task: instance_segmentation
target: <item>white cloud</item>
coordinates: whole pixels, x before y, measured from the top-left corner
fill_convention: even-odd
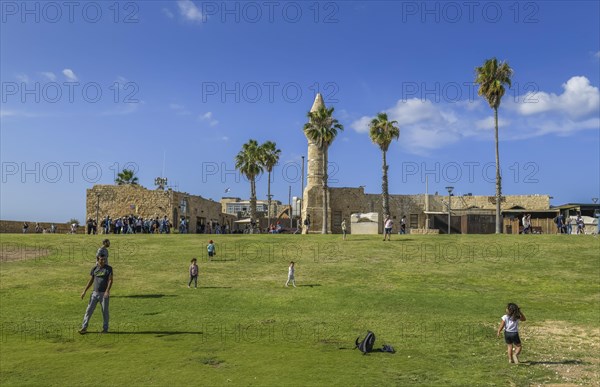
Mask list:
[[[21,73],[16,75],[16,79],[20,82],[27,83],[29,83],[30,80],[27,74]]]
[[[224,135],[221,139],[224,141],[228,141],[229,139],[229,137],[225,136]]]
[[[168,17],[169,19],[173,19],[174,18],[174,14],[167,8],[162,8],[162,13]]]
[[[400,100],[391,108],[386,110],[389,119],[397,121],[400,129],[400,145],[410,153],[421,154],[426,154],[430,151],[458,141],[462,136],[460,129],[461,121],[457,112],[450,109],[442,109],[440,105],[435,105],[431,101],[415,98],[407,100]],[[368,133],[370,121],[375,117],[364,116],[350,124],[352,128],[359,133]]]
[[[595,58],[600,59],[600,51],[597,51],[594,55]]]
[[[41,72],[40,74],[48,80],[53,82],[57,80],[57,75],[52,72]]]
[[[177,3],[179,10],[180,14],[187,20],[196,22],[203,21],[204,17],[202,13],[194,3],[190,0],[178,0]]]
[[[188,115],[192,114],[185,108],[185,106],[173,103],[171,103],[170,105],[169,103],[169,108],[174,111],[177,115]]]
[[[600,95],[598,87],[591,86],[589,80],[583,76],[574,76],[562,85],[564,92],[559,95],[552,93],[547,93],[542,91],[530,92],[518,98],[518,102],[506,104],[508,108],[516,109],[519,113],[525,116],[547,112],[563,113],[572,118],[581,118],[598,110],[600,105]]]
[[[390,120],[396,120],[400,129],[399,145],[405,152],[422,155],[429,155],[435,150],[469,138],[490,141],[494,140],[494,123],[493,112],[483,100],[434,103],[430,101],[415,98],[407,100],[400,100],[393,106],[385,111]],[[542,92],[536,92],[537,103],[524,104],[508,99],[499,112],[499,124],[501,141],[519,140],[547,135],[568,136],[580,131],[593,129],[600,130],[600,119],[597,115],[600,104],[600,94],[597,87],[592,86],[586,77],[572,77],[563,86],[564,92],[559,95]],[[373,117],[363,116],[351,123],[350,127],[359,133],[368,133],[368,126]],[[523,101],[524,95],[517,100]],[[531,99],[533,95],[525,96]]]
[[[212,112],[208,112],[204,114],[199,116],[199,120],[202,121],[209,122],[207,123],[211,126],[216,126],[219,122],[219,121],[213,118]]]
[[[74,72],[70,69],[64,69],[62,72],[65,77],[66,77],[68,81],[74,82],[78,80],[78,79]]]
[[[476,121],[475,123],[475,127],[479,129],[491,130],[495,129],[495,121],[493,116],[491,116],[484,119]],[[498,122],[498,124],[499,130],[504,127],[508,126],[510,123],[510,121],[502,118],[503,117],[499,117]]]
[[[350,124],[351,128],[355,130],[356,132],[361,133],[368,133],[369,131],[369,124],[373,117],[370,117],[364,116]]]
[[[116,108],[106,111],[100,114],[102,116],[120,116],[132,114],[137,112],[141,105],[145,104],[145,102],[140,100],[138,103],[127,103],[118,105]]]

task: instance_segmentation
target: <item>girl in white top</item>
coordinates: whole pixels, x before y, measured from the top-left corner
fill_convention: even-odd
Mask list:
[[[509,363],[519,364],[518,356],[522,349],[521,341],[518,332],[518,321],[526,321],[526,318],[517,305],[513,303],[508,303],[506,310],[506,314],[502,316],[502,320],[497,332],[497,336],[499,337],[502,330],[504,330],[505,341],[507,345],[507,351]]]
[[[285,285],[287,288],[290,281],[292,281],[293,288],[294,287],[296,287],[295,282],[295,275],[294,277],[295,271],[295,263],[292,261],[291,260],[288,270],[288,279]]]

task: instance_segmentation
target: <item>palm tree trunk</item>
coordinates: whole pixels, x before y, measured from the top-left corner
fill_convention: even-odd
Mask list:
[[[325,145],[323,148],[323,160],[322,169],[323,173],[322,177],[323,201],[323,205],[322,228],[322,234],[327,234],[328,230],[327,224],[328,222],[328,209],[327,186],[328,178],[327,174],[328,168],[328,149]]]
[[[250,181],[251,186],[250,207],[250,214],[251,224],[255,224],[256,219],[256,190],[255,177],[252,177]],[[251,228],[251,232],[254,233],[254,230],[251,225]]]
[[[386,151],[382,151],[382,157],[383,161],[382,170],[382,198],[383,216],[390,215],[389,206],[388,178],[388,173],[387,175],[388,168],[386,160]]]
[[[495,127],[495,146],[496,168],[496,234],[500,234],[502,232],[501,205],[501,176],[500,172],[499,151],[498,121],[498,112],[497,108],[494,109]]]
[[[269,169],[268,174],[268,196],[267,194],[268,204],[267,214],[268,218],[267,227],[270,227],[271,223],[270,221],[271,201],[271,196],[270,191],[271,183],[270,178],[271,172]]]

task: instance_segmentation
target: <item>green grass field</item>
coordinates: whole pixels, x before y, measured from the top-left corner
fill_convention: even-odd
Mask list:
[[[395,236],[391,242],[383,242],[380,236],[351,236],[344,242],[339,235],[320,236],[280,235],[213,235],[218,255],[209,263],[205,248],[209,235],[111,236],[110,261],[116,275],[111,297],[111,332],[101,335],[102,317],[99,307],[92,318],[87,336],[77,334],[88,301],[79,299],[103,236],[24,235],[1,235],[0,306],[1,329],[0,385],[172,385],[292,386],[311,385],[477,385],[600,384],[600,239],[592,236],[522,235]],[[508,364],[504,340],[496,338],[496,330],[507,302],[518,302],[528,319],[519,325],[524,347],[519,365]],[[387,343],[396,348],[396,354],[374,353],[364,356],[353,348],[355,338],[369,330],[377,334],[376,349]],[[199,258],[199,289],[187,289],[189,260]],[[290,260],[296,261],[297,288],[284,287]]]

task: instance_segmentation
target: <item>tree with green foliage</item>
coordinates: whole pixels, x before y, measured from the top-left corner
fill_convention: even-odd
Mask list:
[[[373,143],[379,146],[382,152],[382,204],[383,216],[391,215],[389,207],[388,172],[389,167],[387,164],[386,155],[392,140],[399,138],[400,130],[397,125],[397,121],[389,121],[386,113],[378,113],[376,118],[371,121],[369,127],[369,135]]]
[[[138,181],[139,181],[138,177],[135,176],[135,172],[132,170],[127,169],[123,169],[123,171],[117,174],[117,178],[115,179],[115,183],[118,185],[138,185]]]
[[[475,69],[476,75],[475,82],[479,84],[478,95],[483,97],[494,111],[495,133],[496,188],[496,233],[502,233],[501,216],[501,202],[502,198],[501,189],[501,178],[499,156],[498,114],[498,109],[505,91],[504,84],[511,88],[511,77],[514,71],[507,62],[498,62],[497,58],[493,58],[485,61],[483,65]]]
[[[250,217],[252,226],[256,223],[256,177],[263,173],[262,156],[261,158],[262,153],[261,148],[256,140],[250,139],[247,143],[243,144],[242,149],[235,157],[235,167],[247,178],[250,183]]]
[[[261,164],[268,173],[268,191],[267,195],[268,205],[267,214],[268,222],[268,226],[270,226],[271,219],[270,215],[271,207],[271,173],[274,167],[278,162],[280,157],[281,151],[273,141],[267,141],[260,146],[261,152]]]

